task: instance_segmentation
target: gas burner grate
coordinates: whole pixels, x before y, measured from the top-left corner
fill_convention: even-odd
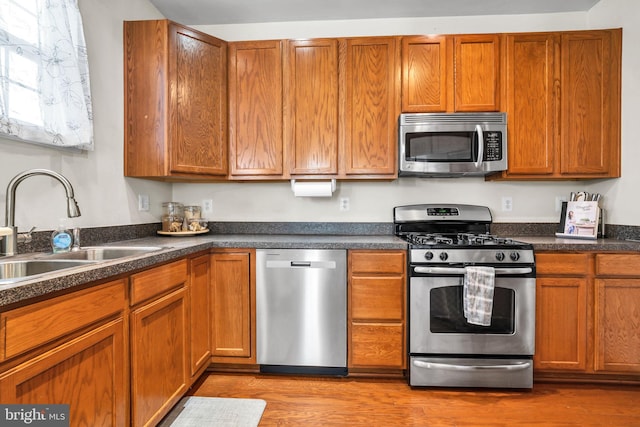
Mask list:
[[[510,238],[505,238],[487,233],[477,234],[479,233],[459,233],[451,235],[447,235],[434,233],[407,233],[402,236],[406,241],[414,245],[428,246],[431,245],[466,246],[496,246],[515,245],[521,243]]]

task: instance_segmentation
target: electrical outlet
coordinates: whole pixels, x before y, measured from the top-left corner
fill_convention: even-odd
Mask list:
[[[341,197],[339,200],[339,210],[342,211],[349,211],[350,209],[350,201],[348,197]]]
[[[507,212],[509,212],[513,210],[513,202],[512,197],[508,196],[503,196],[502,199],[502,211]]]
[[[139,194],[138,197],[138,211],[149,211],[150,207],[150,205],[149,196],[145,194]]]
[[[213,213],[213,203],[212,199],[203,199],[202,202],[202,213],[206,215],[209,215]]]

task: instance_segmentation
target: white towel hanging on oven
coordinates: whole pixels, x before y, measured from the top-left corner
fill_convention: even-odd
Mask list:
[[[495,271],[493,267],[477,266],[467,266],[465,269],[463,292],[463,301],[464,315],[468,323],[483,326],[490,326],[491,322],[495,281]]]

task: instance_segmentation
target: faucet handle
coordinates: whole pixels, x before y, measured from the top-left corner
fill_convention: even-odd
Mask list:
[[[20,233],[17,234],[17,242],[20,243],[30,243],[32,240],[32,235],[33,231],[37,228],[34,225],[28,232],[24,232]]]

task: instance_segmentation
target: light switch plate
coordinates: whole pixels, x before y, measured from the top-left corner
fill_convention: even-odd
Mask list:
[[[138,211],[149,211],[150,207],[150,205],[149,196],[145,194],[139,194],[138,197]]]

